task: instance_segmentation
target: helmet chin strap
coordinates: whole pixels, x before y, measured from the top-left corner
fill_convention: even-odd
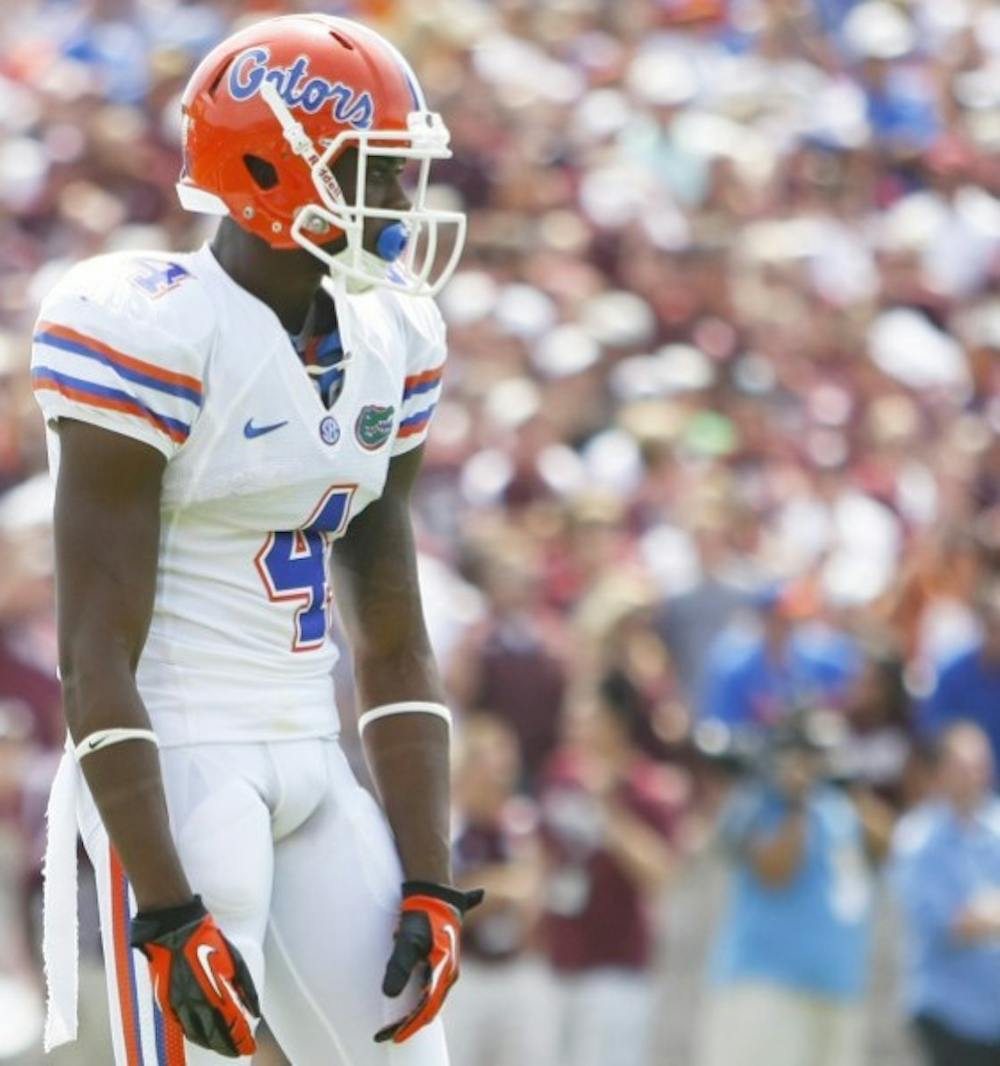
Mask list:
[[[363,248],[356,258],[353,249],[347,248],[331,257],[336,261],[343,259],[344,264],[376,279],[386,278],[392,265],[404,251],[409,240],[409,232],[404,223],[396,222],[384,227],[380,233],[376,243],[376,254]],[[347,276],[347,291],[351,293],[365,292],[375,287],[375,280],[370,284],[352,274]]]
[[[356,259],[353,249],[346,248],[328,257],[330,266],[342,262],[344,266],[352,270],[359,269],[373,278],[371,282],[362,279],[351,273],[337,274],[343,278],[346,292],[353,294],[364,293],[376,287],[378,278],[386,277],[391,264],[364,249]]]

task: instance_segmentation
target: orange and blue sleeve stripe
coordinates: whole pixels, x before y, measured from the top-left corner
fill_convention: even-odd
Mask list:
[[[202,383],[192,376],[172,371],[121,352],[99,340],[68,327],[54,323],[41,321],[33,337],[35,343],[57,349],[84,358],[95,361],[113,370],[120,378],[165,394],[189,401],[200,409],[203,401]]]
[[[67,326],[42,320],[34,333],[35,352],[31,383],[37,392],[53,392],[76,404],[141,418],[177,445],[183,443],[190,435],[192,421],[204,403],[202,383],[193,376],[171,370],[120,351],[100,340]]]
[[[444,369],[443,363],[436,367],[417,374],[407,376],[404,381],[404,387],[402,399],[404,402],[414,396],[430,392],[440,384]]]
[[[405,378],[402,399],[404,407],[411,401],[426,396],[440,387],[444,370],[444,362],[437,366],[415,374],[409,375]],[[403,439],[415,436],[425,431],[429,424],[436,405],[436,400],[419,410],[412,410],[401,419],[397,432],[397,438]]]
[[[64,374],[43,366],[37,366],[31,370],[32,387],[36,391],[53,391],[72,401],[102,409],[115,411],[143,418],[176,443],[183,443],[190,434],[191,425],[180,420],[160,414],[129,393]]]
[[[428,426],[436,404],[433,404],[423,410],[409,416],[401,421],[397,433],[397,437],[402,438],[413,436],[423,431]]]

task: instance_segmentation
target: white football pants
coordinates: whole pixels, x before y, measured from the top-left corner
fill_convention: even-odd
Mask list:
[[[375,1030],[405,1014],[417,998],[414,982],[397,1001],[382,996],[381,984],[398,912],[402,873],[388,825],[375,800],[357,782],[336,739],[165,748],[160,754],[172,829],[186,874],[225,934],[241,952],[255,980],[267,1021],[293,1066],[449,1066],[441,1022],[437,1020],[402,1045],[373,1043]],[[136,903],[86,786],[81,787],[80,825],[85,845],[96,870],[112,1024],[115,1066],[219,1066],[233,1061],[184,1042],[175,1023],[161,1014],[153,998],[145,957],[128,947],[128,924]]]

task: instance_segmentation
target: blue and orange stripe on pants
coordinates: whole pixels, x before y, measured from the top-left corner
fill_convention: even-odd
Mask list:
[[[154,1066],[146,1063],[143,1054],[140,1017],[134,955],[129,942],[130,926],[130,893],[128,881],[117,853],[112,846],[110,850],[110,889],[115,978],[121,1015],[122,1032],[127,1066]],[[153,1008],[157,1061],[155,1066],[186,1066],[183,1036],[180,1027],[174,1018],[163,1015],[154,999]]]

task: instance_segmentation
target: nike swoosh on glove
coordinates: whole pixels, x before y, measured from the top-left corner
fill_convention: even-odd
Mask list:
[[[260,1017],[259,1003],[252,978],[238,950],[226,940],[197,895],[191,903],[161,910],[139,912],[131,923],[130,944],[144,953],[149,961],[154,992],[162,1012],[176,1017],[188,1041],[227,1057],[234,1058],[252,1055],[256,1049],[252,1021]]]
[[[418,966],[422,969],[423,992],[414,1009],[403,1018],[379,1030],[374,1037],[376,1042],[392,1041],[402,1043],[437,1016],[449,991],[459,975],[461,925],[465,913],[483,900],[484,892],[480,889],[464,892],[451,887],[423,881],[403,882],[403,898],[393,951],[387,964],[382,989],[385,996],[396,997],[401,993]]]

